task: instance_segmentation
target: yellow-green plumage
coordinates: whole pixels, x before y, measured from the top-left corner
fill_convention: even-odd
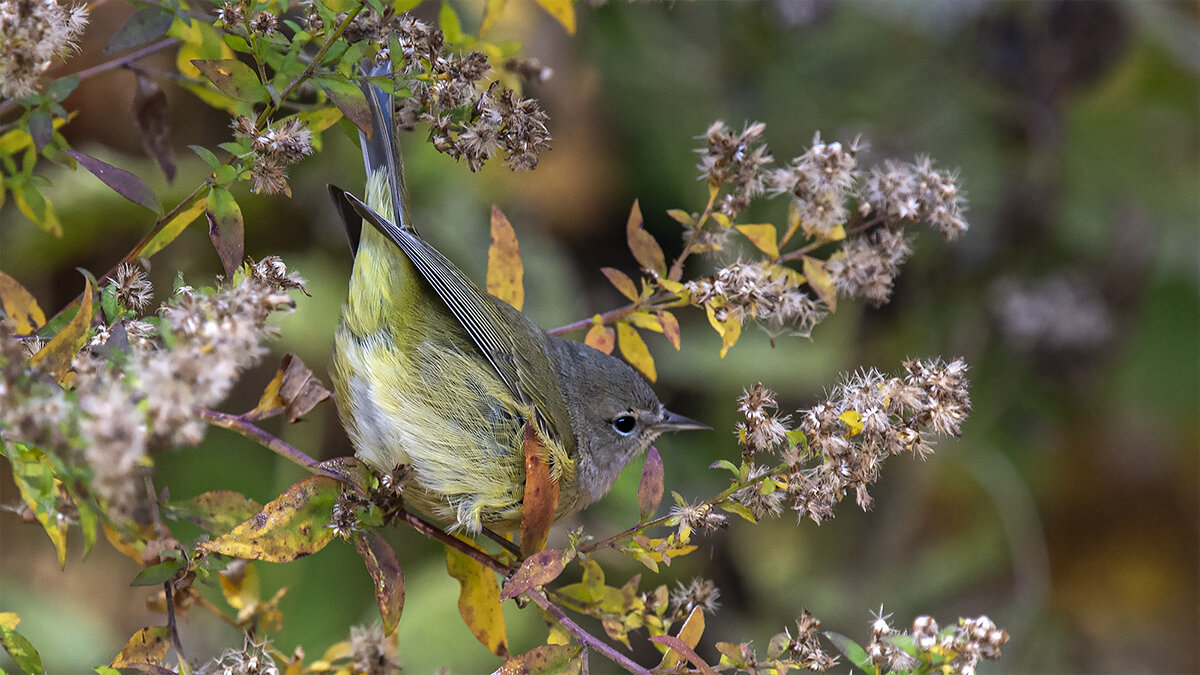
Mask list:
[[[558,518],[575,511],[603,496],[629,459],[642,452],[661,431],[703,426],[666,411],[647,384],[627,364],[585,346],[547,335],[516,309],[484,293],[414,232],[404,210],[402,169],[392,130],[390,95],[366,85],[373,114],[372,138],[362,137],[367,168],[366,204],[336,188],[329,188],[345,219],[355,257],[348,297],[336,335],[331,369],[341,417],[360,459],[384,473],[402,464],[411,466],[413,479],[404,489],[409,505],[474,532],[485,526],[502,532],[519,528],[524,489],[524,438],[526,425],[532,425],[559,487]]]

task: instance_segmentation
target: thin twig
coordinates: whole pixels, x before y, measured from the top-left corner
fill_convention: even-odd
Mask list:
[[[319,462],[248,421],[245,416],[229,414],[205,409],[197,408],[200,417],[209,424],[230,430],[251,440],[285,458],[316,474],[342,480],[340,476],[321,467]]]
[[[419,532],[430,538],[437,540],[498,573],[506,576],[512,572],[512,568],[501,562],[486,552],[471,545],[461,539],[447,533],[440,528],[405,510],[401,510],[397,514],[401,519]]]
[[[562,608],[552,602],[538,590],[532,589],[524,593],[538,606],[550,614],[579,639],[586,649],[593,649],[612,661],[627,671],[639,675],[650,675],[651,671],[641,666],[624,655],[608,644],[585,630],[569,618]]]

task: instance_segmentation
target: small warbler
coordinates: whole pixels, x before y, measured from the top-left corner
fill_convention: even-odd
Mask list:
[[[354,256],[348,296],[335,337],[331,368],[340,416],[359,457],[377,471],[388,472],[403,464],[411,468],[412,478],[405,488],[405,502],[432,516],[473,533],[485,527],[500,533],[520,529],[525,485],[525,438],[527,425],[531,425],[559,492],[555,519],[574,513],[604,496],[623,468],[662,432],[709,427],[666,410],[646,381],[623,361],[585,345],[546,334],[520,311],[484,292],[415,232],[404,203],[403,170],[394,128],[392,95],[362,80],[372,114],[372,135],[360,134],[367,177],[364,202],[332,185],[328,186],[345,224]]]

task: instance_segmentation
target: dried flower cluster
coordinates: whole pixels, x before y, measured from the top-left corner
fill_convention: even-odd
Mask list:
[[[240,649],[228,649],[220,656],[202,665],[196,672],[200,675],[279,675],[280,671],[271,655],[271,646],[267,640],[257,641],[246,637],[244,646]]]
[[[407,14],[380,16],[368,10],[356,17],[345,34],[349,41],[370,41],[377,46],[376,63],[392,63],[395,69],[396,91],[407,90],[409,95],[398,99],[397,123],[404,128],[412,128],[419,120],[430,123],[433,146],[439,151],[466,162],[472,171],[478,171],[486,161],[501,151],[512,170],[529,170],[536,167],[540,153],[550,147],[547,117],[535,100],[521,98],[514,92],[488,80],[492,67],[484,53],[453,54],[446,48],[444,33]],[[549,77],[549,70],[535,63],[513,62],[514,69],[540,79]],[[312,14],[309,22],[319,21],[319,16]]]
[[[719,607],[720,590],[712,581],[697,577],[685,585],[681,582],[677,582],[677,588],[670,593],[669,600],[674,617],[681,620],[687,618],[695,608],[699,608],[707,614],[713,614]]]
[[[225,398],[242,370],[256,362],[266,352],[262,342],[275,333],[266,320],[273,311],[290,309],[294,304],[286,291],[303,283],[274,257],[253,265],[238,284],[207,294],[182,287],[171,303],[160,310],[165,336],[155,337],[152,325],[130,316],[98,329],[97,334],[74,359],[73,391],[67,392],[30,369],[21,348],[8,332],[0,332],[0,353],[4,378],[0,385],[0,426],[8,439],[32,445],[79,451],[80,458],[93,471],[92,487],[115,518],[143,519],[144,475],[150,465],[149,452],[165,447],[200,443],[205,427],[196,408],[213,406]],[[119,301],[131,308],[148,301],[152,289],[138,268],[121,267],[111,284]]]
[[[73,50],[87,23],[88,9],[83,5],[67,7],[54,0],[4,0],[0,5],[0,96],[16,98],[36,92],[39,77],[50,67],[52,60]]]
[[[779,418],[774,411],[774,394],[758,385],[742,397],[739,408],[746,420],[738,426],[748,456],[763,451],[777,451],[787,468],[734,494],[732,499],[758,517],[778,513],[785,499],[800,516],[818,523],[833,516],[833,507],[850,490],[854,490],[859,507],[869,508],[872,502],[867,489],[878,477],[884,460],[903,451],[921,457],[933,451],[925,434],[960,435],[960,425],[971,410],[965,375],[967,365],[960,359],[947,363],[939,360],[905,362],[905,377],[888,377],[871,368],[844,379],[824,402],[799,412],[797,428],[806,436],[806,443],[792,444],[786,418]],[[767,470],[751,467],[749,479],[769,476]],[[773,482],[782,489],[770,488]]]
[[[709,127],[705,135],[707,146],[696,151],[701,155],[697,166],[712,187],[729,184],[731,189],[722,199],[718,207],[720,212],[732,217],[749,206],[752,199],[763,192],[764,186],[763,170],[773,159],[765,145],[759,144],[766,125],[762,123],[749,124],[741,133],[734,134],[723,121],[717,121]]]
[[[878,308],[889,300],[895,279],[903,263],[912,252],[902,229],[879,228],[866,235],[848,240],[840,251],[832,255],[826,263],[825,269],[831,276],[839,296],[864,298],[870,304]]]
[[[881,167],[873,167],[863,181],[859,211],[864,217],[874,212],[892,218],[916,222],[926,221],[937,227],[946,239],[952,240],[967,230],[969,226],[963,217],[965,209],[965,197],[957,184],[958,178],[955,172],[934,170],[930,157],[921,156],[911,163],[886,160]]]
[[[755,320],[769,335],[776,336],[785,333],[806,337],[827,314],[825,306],[801,288],[798,275],[786,267],[766,261],[760,262],[738,261],[719,270],[711,276],[693,280],[684,284],[692,303],[711,307],[716,321],[721,322],[730,317]]]
[[[866,147],[857,139],[847,145],[837,142],[822,142],[817,132],[810,148],[790,162],[787,167],[771,170],[766,177],[768,192],[774,195],[789,193],[792,197],[792,207],[806,233],[821,239],[830,239],[836,229],[845,223],[848,215],[846,201],[852,194],[858,175],[855,170],[857,153]]]
[[[232,124],[236,136],[251,140],[252,157],[250,164],[254,192],[271,194],[286,193],[290,195],[290,188],[287,182],[286,168],[313,152],[312,135],[305,122],[293,117],[286,120],[274,127],[258,132],[253,120],[239,115]]]
[[[986,616],[970,619],[959,619],[957,629],[940,631],[935,618],[921,615],[914,620],[910,635],[915,654],[901,648],[894,638],[899,635],[890,624],[890,615],[883,615],[882,608],[871,625],[871,639],[865,648],[872,662],[884,672],[910,670],[925,662],[940,663],[944,672],[966,675],[974,675],[980,659],[994,660],[1000,657],[1002,647],[1010,639],[1007,633]]]
[[[387,639],[381,626],[372,625],[364,627],[357,626],[351,627],[349,645],[354,672],[366,675],[391,675],[401,670],[395,641]]]

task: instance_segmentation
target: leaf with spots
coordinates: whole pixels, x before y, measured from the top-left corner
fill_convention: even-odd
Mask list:
[[[33,295],[12,277],[0,271],[0,305],[5,313],[16,322],[16,333],[24,335],[31,335],[45,323],[46,317]]]
[[[649,232],[644,229],[639,203],[635,200],[634,204],[627,222],[627,235],[628,245],[635,258],[644,269],[652,271],[660,276],[666,276],[667,270],[664,254],[659,244]]]
[[[585,336],[584,343],[606,354],[611,354],[615,345],[615,331],[610,327],[605,326],[599,314],[593,317],[593,324]]]
[[[93,287],[90,279],[85,279],[85,286],[78,311],[69,323],[61,330],[40,350],[29,361],[51,373],[57,380],[63,381],[71,367],[72,360],[85,343],[89,332],[93,311]]]
[[[0,626],[0,643],[11,658],[23,672],[33,675],[41,674],[43,670],[41,658],[34,646],[21,634],[8,626]]]
[[[523,265],[515,232],[508,219],[498,207],[493,204],[491,213],[490,236],[486,282],[487,292],[520,310],[523,305],[524,296],[523,279]]]
[[[153,665],[159,665],[167,656],[170,646],[170,629],[165,626],[143,627],[133,635],[109,666],[113,668],[126,668],[136,671],[141,670],[141,666],[148,664]]]
[[[383,624],[384,633],[389,636],[395,631],[403,610],[405,599],[405,585],[403,572],[392,548],[380,534],[373,530],[367,530],[355,536],[355,548],[364,561],[371,576]]]
[[[557,578],[574,554],[565,555],[563,549],[545,549],[528,557],[507,583],[500,595],[501,601],[516,597],[530,590],[546,584]]]
[[[333,530],[329,527],[332,507],[341,493],[342,484],[335,479],[323,476],[312,476],[299,481],[274,500],[267,504],[260,512],[237,526],[230,532],[211,541],[200,544],[198,550],[241,558],[278,562],[288,562],[319,551],[333,539]]]
[[[573,645],[552,644],[539,646],[506,661],[497,672],[503,675],[572,675],[582,672],[582,646],[577,644]]]
[[[500,590],[494,573],[472,558],[450,547],[446,547],[447,570],[460,584],[460,593],[458,603],[460,613],[465,623],[478,640],[494,654],[504,657],[508,655],[505,623],[499,597]],[[475,547],[472,543],[462,540],[470,546]]]
[[[269,95],[255,71],[238,59],[192,59],[191,64],[203,74],[219,91],[236,100],[251,103],[260,103],[268,101]]]
[[[223,535],[262,510],[261,504],[237,492],[229,490],[216,490],[202,493],[186,501],[167,505],[165,514],[172,519],[183,519],[193,523],[209,534],[215,536]]]

